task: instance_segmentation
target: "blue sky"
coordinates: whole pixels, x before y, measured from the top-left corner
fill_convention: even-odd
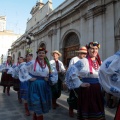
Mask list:
[[[6,21],[7,19],[6,25],[7,23],[7,28],[5,29],[9,30],[13,30],[15,33],[19,34],[23,34],[25,32],[27,19],[31,17],[30,12],[33,6],[35,5],[38,0],[0,0],[0,16],[6,16]],[[65,1],[66,0],[52,0],[53,6],[54,9],[59,6],[59,5]],[[44,2],[42,3],[46,3],[49,0],[41,0]]]

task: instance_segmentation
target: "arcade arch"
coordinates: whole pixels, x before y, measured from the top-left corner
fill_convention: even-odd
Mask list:
[[[71,33],[68,33],[65,37],[63,41],[63,61],[65,66],[68,67],[70,59],[76,56],[78,54],[74,51],[80,50],[79,49],[80,44],[78,35],[74,32],[69,32]]]

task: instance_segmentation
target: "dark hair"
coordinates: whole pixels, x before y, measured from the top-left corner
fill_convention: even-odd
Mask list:
[[[7,58],[11,58],[12,60],[12,57],[11,56],[7,56]]]
[[[20,60],[20,58],[24,60],[24,57],[19,57]]]
[[[33,57],[33,54],[32,53],[28,53],[27,55],[26,53],[26,58],[29,54],[29,56]]]

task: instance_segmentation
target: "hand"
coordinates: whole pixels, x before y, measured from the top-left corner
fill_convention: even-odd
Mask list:
[[[79,86],[82,87],[90,87],[90,84],[88,83],[83,83]]]
[[[32,78],[28,80],[32,81],[35,81],[37,79],[35,78]]]

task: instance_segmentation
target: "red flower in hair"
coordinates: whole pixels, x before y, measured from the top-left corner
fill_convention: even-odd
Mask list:
[[[40,47],[37,51],[36,53],[38,53],[40,51],[45,51],[46,54],[47,52],[48,51],[44,48]]]

